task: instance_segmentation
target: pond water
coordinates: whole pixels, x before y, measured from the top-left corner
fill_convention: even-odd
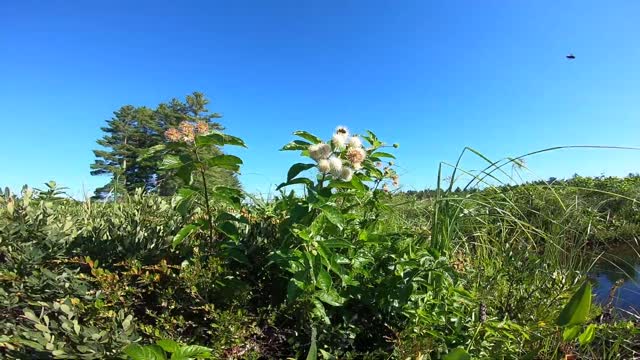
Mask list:
[[[624,280],[624,283],[618,288],[616,296],[613,302],[614,307],[635,313],[640,312],[640,247],[626,244],[611,249],[600,259],[590,274],[595,280],[594,292],[595,294],[595,300],[602,304],[607,302],[611,288],[619,280]]]

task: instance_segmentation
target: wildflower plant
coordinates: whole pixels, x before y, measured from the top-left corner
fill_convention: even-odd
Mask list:
[[[158,145],[150,149],[144,156],[154,154],[162,156],[161,170],[174,172],[186,184],[177,191],[174,201],[177,210],[184,217],[192,220],[180,230],[173,240],[174,247],[199,230],[206,231],[210,241],[215,240],[215,233],[223,234],[231,238],[237,238],[238,231],[235,223],[241,220],[237,217],[228,212],[220,212],[215,220],[212,203],[215,202],[225,208],[236,209],[240,208],[241,190],[224,186],[216,186],[211,189],[206,175],[208,170],[212,168],[221,168],[238,174],[242,161],[239,157],[220,153],[219,148],[228,145],[246,147],[245,143],[239,138],[209,128],[209,124],[203,121],[182,121],[178,127],[169,129],[165,132],[166,144]],[[202,188],[194,185],[194,177],[200,178]],[[193,209],[204,208],[204,214],[193,214]]]
[[[386,230],[380,226],[379,218],[386,205],[383,199],[388,197],[383,190],[388,182],[397,181],[398,176],[392,166],[380,168],[375,165],[396,157],[392,154],[382,150],[387,147],[371,130],[362,135],[351,134],[345,126],[338,126],[328,141],[305,131],[293,132],[300,138],[284,146],[282,151],[299,151],[301,156],[310,160],[292,165],[288,172],[286,181],[277,188],[282,189],[292,186],[304,186],[305,197],[283,196],[283,201],[288,212],[287,220],[282,224],[284,242],[278,250],[272,253],[273,262],[289,273],[290,278],[287,290],[287,300],[293,307],[297,303],[304,313],[295,315],[310,324],[312,341],[327,342],[331,336],[330,326],[342,326],[338,324],[332,325],[332,319],[348,301],[359,302],[372,295],[363,290],[368,286],[358,286],[365,282],[377,283],[384,275],[376,274],[368,260],[383,244],[372,239],[384,239]]]

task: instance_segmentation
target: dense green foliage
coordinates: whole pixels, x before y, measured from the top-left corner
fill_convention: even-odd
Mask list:
[[[629,358],[640,348],[637,325],[614,314],[605,322],[601,307],[592,305],[591,286],[586,277],[596,247],[637,233],[638,178],[574,178],[571,183],[483,186],[478,191],[453,191],[454,184],[439,183],[439,189],[423,199],[389,190],[398,181],[392,149],[370,132],[352,138],[340,127],[328,142],[302,130],[283,150],[301,152],[302,162],[292,165],[276,197],[267,201],[244,194],[240,190],[209,180],[213,171],[237,172],[243,161],[219,151],[225,145],[245,146],[241,139],[214,130],[196,134],[192,142],[174,137],[136,156],[137,162],[157,158],[160,170],[172,171],[178,180],[176,194],[169,197],[137,188],[110,202],[76,201],[65,197],[53,182],[44,190],[23,189],[20,195],[6,191],[0,199],[0,327],[0,355],[10,358],[255,359],[262,358],[379,359],[555,359],[577,353],[582,359]]]

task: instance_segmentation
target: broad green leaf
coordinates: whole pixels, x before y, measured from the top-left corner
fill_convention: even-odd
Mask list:
[[[234,171],[238,171],[240,167],[239,165],[243,163],[239,157],[232,155],[217,155],[206,161],[209,166],[222,168]]]
[[[226,134],[223,134],[224,144],[227,145],[239,146],[242,147],[247,148],[246,144],[245,143],[241,138],[234,136]]]
[[[325,360],[333,360],[338,359],[330,353],[322,349],[318,349],[322,355],[322,358]]]
[[[194,224],[189,224],[185,226],[184,226],[174,237],[172,241],[172,247],[174,248],[184,241],[185,238],[189,236],[194,232],[198,230],[199,226],[198,226]]]
[[[465,349],[459,347],[451,351],[446,355],[443,358],[443,360],[470,360],[471,358],[470,356]]]
[[[237,239],[239,233],[237,227],[232,223],[228,221],[225,221],[215,227],[218,231],[223,233],[229,237],[235,240]]]
[[[282,148],[281,147],[280,151],[304,150],[307,150],[308,148],[311,144],[308,142],[300,140],[295,140],[287,144]]]
[[[193,345],[181,346],[172,356],[171,359],[178,359],[199,358],[207,358],[211,356],[211,349],[203,346]]]
[[[138,344],[130,344],[124,349],[124,353],[134,360],[167,360],[163,350],[158,345],[141,346]]]
[[[322,142],[322,140],[316,136],[308,132],[304,131],[295,131],[293,134],[298,136],[314,144],[317,144]]]
[[[579,343],[582,345],[586,345],[590,343],[594,340],[595,336],[596,326],[595,324],[592,324],[588,325],[584,332],[579,336]]]
[[[334,289],[327,291],[320,291],[315,294],[316,297],[320,300],[330,305],[335,306],[340,306],[344,303],[345,299],[339,295]]]
[[[370,155],[370,157],[379,158],[390,158],[394,159],[397,158],[393,155],[389,153],[383,152],[375,152]]]
[[[342,214],[335,206],[331,205],[326,205],[321,208],[323,213],[327,218],[330,222],[340,227],[342,227],[344,223],[344,218]]]
[[[311,343],[308,354],[306,358],[306,360],[317,360],[317,348],[316,339],[317,333],[315,328],[312,328],[312,332]]]
[[[563,333],[563,340],[565,341],[569,341],[573,340],[578,337],[579,334],[582,327],[581,325],[573,325],[575,326],[570,326],[565,329]]]
[[[222,134],[218,133],[209,133],[211,134],[196,136],[195,138],[195,142],[196,146],[200,147],[213,146],[220,146],[224,145],[224,138]]]
[[[332,280],[330,275],[325,269],[321,268],[320,268],[317,273],[317,278],[316,280],[319,287],[324,290],[328,290],[331,289],[332,284]]]
[[[276,191],[279,190],[284,187],[292,185],[301,184],[307,185],[308,187],[312,187],[313,185],[313,181],[307,178],[296,178],[284,183],[280,184],[276,189]]]
[[[182,166],[184,164],[183,163],[178,156],[174,155],[165,155],[162,160],[160,167],[162,169],[176,169]]]
[[[589,281],[586,281],[574,295],[560,313],[556,322],[560,326],[566,326],[579,324],[583,323],[586,319],[590,310],[592,293],[591,285]]]
[[[313,306],[312,313],[315,317],[319,319],[326,324],[330,324],[331,323],[329,317],[327,316],[325,308],[321,301],[317,299],[312,299]]]
[[[142,160],[154,155],[159,152],[165,149],[167,147],[163,144],[159,144],[143,150],[139,152],[139,160]]]
[[[315,167],[317,165],[313,164],[295,163],[297,164],[292,165],[289,170],[287,176],[287,182],[291,181],[293,179],[300,173],[304,171]]]

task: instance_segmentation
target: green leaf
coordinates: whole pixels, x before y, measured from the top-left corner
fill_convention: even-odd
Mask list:
[[[203,346],[193,345],[186,345],[188,346],[183,346],[178,349],[173,355],[170,359],[177,359],[198,358],[211,357],[211,349]]]
[[[459,347],[451,351],[446,355],[443,358],[443,360],[470,360],[471,358],[469,354],[467,353],[465,349]]]
[[[34,325],[37,330],[47,333],[51,332],[50,331],[48,327],[42,324],[38,323]]]
[[[586,319],[590,310],[592,293],[590,281],[586,281],[574,295],[560,313],[556,323],[560,326],[566,326],[579,324],[583,323]]]
[[[295,163],[297,164],[292,165],[289,170],[287,176],[287,182],[291,181],[294,178],[300,173],[304,171],[315,167],[317,165],[313,164]]]
[[[322,349],[319,349],[320,353],[321,353],[324,360],[331,360],[338,359],[330,353]]]
[[[295,131],[293,134],[298,136],[304,139],[309,141],[314,144],[317,144],[322,142],[322,140],[316,136],[308,132],[304,131]]]
[[[162,169],[176,169],[182,166],[184,164],[183,163],[178,156],[174,155],[165,155],[162,160],[160,167]]]
[[[316,280],[319,287],[324,290],[328,290],[331,289],[332,285],[332,280],[330,275],[325,269],[321,268],[318,271]]]
[[[292,185],[301,184],[307,185],[308,187],[312,187],[313,185],[313,181],[307,178],[296,178],[284,183],[280,184],[276,189],[276,191],[279,190],[284,187]]]
[[[194,224],[189,224],[185,226],[174,236],[174,237],[172,241],[172,247],[174,248],[184,241],[185,238],[191,235],[191,234],[199,229],[199,226],[198,226]]]
[[[239,157],[232,155],[218,155],[209,159],[207,162],[208,165],[214,167],[222,168],[234,171],[238,171],[240,167],[239,165],[243,163]]]
[[[295,140],[291,142],[290,142],[280,149],[280,151],[304,150],[307,150],[310,145],[313,145],[310,143],[305,141],[299,140]]]
[[[139,160],[142,160],[154,155],[159,152],[165,149],[167,147],[163,144],[159,144],[151,147],[147,149],[141,150],[139,153]]]
[[[313,302],[314,306],[312,310],[312,314],[317,318],[319,319],[326,324],[330,324],[331,323],[329,318],[326,313],[325,308],[321,301],[317,299],[312,299],[312,304]]]
[[[224,138],[222,134],[220,133],[209,133],[211,134],[204,135],[200,135],[195,137],[195,142],[196,146],[201,147],[211,146],[215,145],[216,146],[220,146],[224,145]]]
[[[141,346],[137,344],[130,344],[124,349],[124,353],[134,360],[167,360],[164,352],[158,345]]]
[[[563,340],[565,341],[569,341],[573,340],[578,337],[579,334],[582,327],[581,325],[573,325],[575,326],[570,326],[565,329],[563,333]]]
[[[379,158],[390,158],[394,159],[397,158],[393,155],[389,153],[383,152],[375,152],[370,155],[370,157]]]
[[[190,185],[193,181],[193,172],[195,169],[195,167],[193,163],[187,163],[189,164],[185,164],[179,168],[176,172],[176,176],[184,182],[185,184]]]
[[[224,144],[227,145],[239,146],[242,147],[247,148],[246,144],[244,142],[241,138],[226,134],[223,134]]]
[[[28,309],[24,309],[23,312],[25,317],[30,320],[34,322],[39,323],[40,322],[39,317],[35,315],[35,314],[32,310]]]
[[[218,231],[223,233],[229,237],[235,240],[237,239],[239,233],[237,227],[232,223],[228,221],[225,221],[215,227]]]
[[[327,218],[330,222],[340,227],[344,224],[344,218],[342,214],[335,206],[331,205],[326,205],[321,208],[323,213]]]
[[[309,350],[306,360],[317,360],[317,344],[316,342],[317,332],[315,328],[312,328],[311,344]]]
[[[345,299],[338,294],[335,290],[332,290],[328,291],[321,291],[316,293],[315,296],[320,300],[330,305],[335,306],[340,306],[344,303]]]
[[[592,324],[588,325],[584,332],[579,336],[579,343],[582,345],[586,345],[590,343],[594,340],[595,336],[596,326],[595,324]]]

